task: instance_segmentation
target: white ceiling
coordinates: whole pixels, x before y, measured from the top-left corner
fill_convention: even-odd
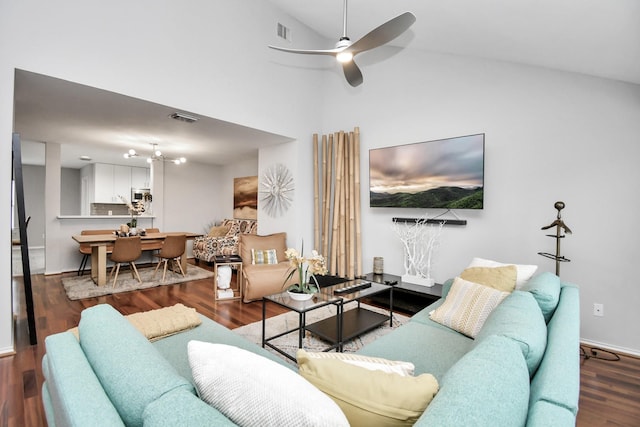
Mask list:
[[[591,75],[640,84],[640,1],[635,0],[376,0],[348,0],[348,36],[354,41],[388,20],[406,11],[413,12],[417,19],[409,31],[390,44],[416,49],[513,62]],[[296,48],[333,48],[343,30],[343,0],[270,0],[283,10],[331,41],[328,46],[300,46],[295,43],[295,33],[290,47]]]
[[[381,24],[405,11],[412,11],[418,19],[410,30],[391,43],[405,48],[505,61],[573,72],[640,84],[640,0],[377,0],[350,0],[348,4],[348,35],[354,41]],[[144,165],[144,159],[123,160],[122,154],[131,148],[144,153],[150,152],[152,142],[156,142],[163,153],[172,157],[184,157],[206,163],[223,165],[257,152],[257,147],[285,142],[288,138],[193,114],[201,119],[192,125],[167,118],[176,109],[33,73],[18,71],[16,77],[15,128],[25,141],[49,141],[62,143],[63,167],[80,167],[87,163],[77,159],[84,154],[102,162]],[[294,40],[289,47],[302,48],[331,48],[342,34],[343,0],[270,0],[276,5],[329,40],[327,46],[298,46]],[[23,149],[23,161],[32,164],[44,164],[43,145],[26,143]]]
[[[206,164],[223,165],[255,155],[259,147],[290,141],[290,138],[246,127],[99,89],[17,69],[15,81],[15,117],[14,130],[21,134],[23,164],[44,165],[44,142],[61,143],[61,161],[63,167],[79,168],[90,162],[80,160],[80,156],[88,156],[95,162],[140,166],[148,166],[145,158],[151,154],[153,142],[164,155],[171,158],[183,157]],[[196,123],[186,123],[168,117],[175,112],[186,113],[199,119]],[[123,154],[134,148],[141,157],[124,159]]]

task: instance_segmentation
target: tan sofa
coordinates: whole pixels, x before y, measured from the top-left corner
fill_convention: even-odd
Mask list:
[[[260,299],[264,296],[284,291],[286,287],[294,283],[296,276],[290,277],[285,286],[285,280],[291,268],[290,264],[285,255],[286,248],[286,232],[267,235],[240,234],[239,239],[239,253],[243,261],[243,302],[249,302]],[[257,250],[266,250],[275,249],[278,263],[276,264],[252,264],[252,249]]]
[[[257,234],[257,221],[245,219],[224,219],[220,225],[212,228],[208,235],[195,238],[193,245],[193,253],[197,263],[200,259],[207,262],[212,262],[216,256],[221,256],[236,255],[239,253],[238,248],[239,236],[243,234]],[[223,234],[219,235],[221,230]]]

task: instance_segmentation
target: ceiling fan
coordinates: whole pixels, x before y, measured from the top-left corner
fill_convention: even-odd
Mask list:
[[[345,0],[343,11],[343,34],[333,49],[321,50],[296,49],[273,46],[269,46],[270,48],[290,53],[305,54],[328,55],[335,56],[338,61],[342,64],[343,71],[346,79],[351,86],[355,87],[361,84],[363,80],[362,72],[354,61],[354,56],[362,52],[376,48],[389,42],[403,33],[416,21],[416,17],[410,12],[406,12],[382,24],[371,31],[355,42],[352,42],[347,35],[347,0]]]

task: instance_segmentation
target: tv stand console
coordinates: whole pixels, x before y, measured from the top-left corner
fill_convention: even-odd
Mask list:
[[[367,273],[364,277],[365,280],[386,284],[386,282],[398,282],[394,285],[393,298],[393,305],[394,311],[398,311],[410,314],[414,314],[441,298],[442,294],[442,284],[436,283],[433,287],[428,287],[402,282],[400,276],[385,273],[381,275],[371,273]],[[389,307],[390,292],[386,291],[367,298],[373,303],[385,307]]]

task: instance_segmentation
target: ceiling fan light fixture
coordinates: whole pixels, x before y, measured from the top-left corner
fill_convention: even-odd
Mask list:
[[[335,55],[338,62],[342,63],[346,63],[349,62],[353,60],[353,56],[352,52],[348,51],[343,51]]]

